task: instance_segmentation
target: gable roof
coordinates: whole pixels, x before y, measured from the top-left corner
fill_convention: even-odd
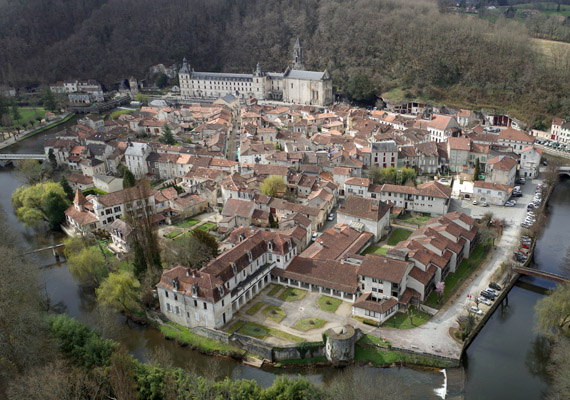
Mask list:
[[[352,216],[358,218],[375,221],[378,221],[389,211],[390,207],[385,203],[376,199],[368,199],[357,196],[349,195],[345,200],[342,206],[337,213]]]

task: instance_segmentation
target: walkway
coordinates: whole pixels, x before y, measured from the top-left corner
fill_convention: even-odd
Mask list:
[[[67,117],[70,114],[68,113],[62,115],[57,119],[48,122],[50,123],[35,125],[37,126],[25,131],[21,131],[21,132],[5,140],[0,141],[0,149],[5,148],[23,140],[24,140],[25,136],[38,130],[48,127],[53,124],[58,122]]]

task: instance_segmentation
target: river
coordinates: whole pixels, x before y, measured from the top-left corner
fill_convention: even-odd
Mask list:
[[[344,373],[352,374],[359,373],[369,377],[370,382],[377,377],[397,382],[406,399],[433,399],[440,398],[434,391],[443,385],[443,374],[427,370],[406,368],[380,369],[361,366],[345,371],[332,368],[317,368],[298,370],[256,369],[228,359],[218,359],[178,346],[171,341],[165,341],[156,329],[126,324],[120,315],[106,316],[96,310],[93,292],[79,285],[69,272],[65,262],[57,263],[50,251],[34,255],[36,262],[42,267],[42,278],[45,284],[45,290],[55,308],[83,322],[91,327],[105,328],[106,335],[123,343],[132,354],[140,360],[147,361],[153,357],[166,358],[174,365],[195,373],[217,379],[228,377],[232,379],[255,379],[261,386],[270,386],[277,375],[282,374],[290,376],[303,375],[313,383],[327,385]],[[524,283],[552,287],[552,283],[536,278],[522,278],[522,286],[515,286],[509,295],[509,307],[498,309],[467,351],[464,364],[466,377],[464,399],[527,398],[540,399],[547,388],[547,379],[540,368],[545,362],[532,351],[541,343],[533,332],[534,303],[544,295],[524,288]],[[538,265],[552,272],[560,272],[560,266],[569,244],[560,240],[567,231],[567,224],[570,219],[570,182],[565,181],[556,188],[551,199],[549,210],[552,214],[536,248],[535,258]],[[21,184],[13,168],[0,168],[0,205],[6,212],[9,224],[22,238],[22,245],[30,249],[60,242],[63,235],[55,233],[38,234],[34,231],[25,228],[14,216],[10,202],[11,193]],[[58,128],[5,149],[0,152],[39,152],[43,150],[43,139],[56,135]]]

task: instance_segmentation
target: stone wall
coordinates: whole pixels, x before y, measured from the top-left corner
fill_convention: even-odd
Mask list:
[[[277,347],[273,347],[273,357],[272,361],[276,362],[291,359],[299,359],[312,358],[321,356],[325,356],[325,346],[323,342],[305,342],[294,345],[292,345]]]
[[[242,349],[246,350],[251,353],[261,356],[266,359],[273,361],[273,353],[272,355],[273,348],[272,346],[261,340],[235,333],[233,333],[230,338],[231,344]]]
[[[224,332],[210,329],[205,327],[199,326],[190,329],[192,333],[194,333],[211,339],[216,340],[223,343],[228,344],[230,343],[230,335]]]
[[[354,359],[355,344],[359,336],[352,325],[345,325],[340,331],[329,329],[325,332],[326,338],[326,356],[328,360],[334,363],[343,362],[347,362]]]

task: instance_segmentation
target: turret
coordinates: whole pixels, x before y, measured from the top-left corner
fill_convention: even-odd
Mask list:
[[[294,46],[293,54],[293,58],[292,69],[299,70],[303,70],[305,69],[304,62],[303,49],[299,38],[298,37]]]

